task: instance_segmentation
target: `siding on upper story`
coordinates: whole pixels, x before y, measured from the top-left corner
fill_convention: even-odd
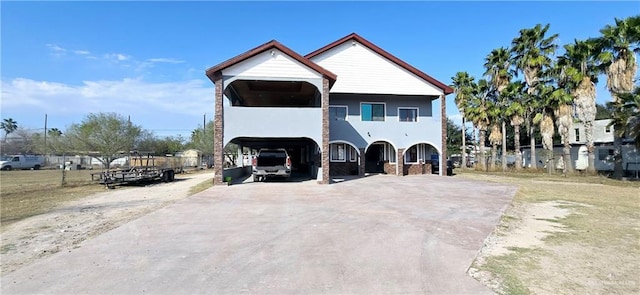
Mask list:
[[[596,143],[605,143],[614,141],[614,126],[607,127],[611,120],[606,119],[604,120],[598,120],[594,121],[593,130],[593,141]],[[586,144],[586,135],[584,125],[581,123],[574,123],[570,131],[570,144]]]
[[[444,92],[436,87],[356,41],[348,41],[317,56],[311,57],[312,61],[337,75],[337,80],[329,93],[358,93],[412,95],[440,95]]]
[[[296,79],[313,78],[322,78],[321,74],[311,69],[305,65],[297,61],[279,50],[274,48],[257,55],[225,69],[221,72],[224,76],[251,77],[255,78],[266,77],[283,77]]]
[[[439,116],[433,118],[432,107],[432,98],[424,96],[367,95],[349,94],[330,94],[330,106],[347,106],[348,110],[347,121],[330,120],[330,141],[346,141],[353,144],[359,148],[364,148],[373,142],[382,140],[391,143],[396,149],[401,148],[405,149],[416,143],[428,143],[436,147],[439,152],[441,145],[441,121]],[[385,103],[385,121],[361,121],[361,106],[362,102]],[[398,109],[403,107],[411,108],[418,107],[418,122],[400,122],[398,118]]]

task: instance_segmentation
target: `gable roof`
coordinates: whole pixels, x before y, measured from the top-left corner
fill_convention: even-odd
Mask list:
[[[272,40],[235,57],[221,63],[206,70],[206,74],[211,81],[215,83],[214,79],[214,75],[221,72],[221,71],[234,65],[242,62],[264,52],[275,48],[292,58],[317,72],[328,79],[331,86],[335,83],[337,76],[333,73],[327,70],[292,50],[275,40]]]
[[[395,63],[408,71],[439,88],[446,94],[450,94],[453,93],[453,89],[445,84],[441,82],[421,71],[398,58],[372,43],[355,33],[352,33],[319,49],[312,52],[306,55],[305,58],[310,59],[334,48],[350,40],[355,40],[378,54]]]

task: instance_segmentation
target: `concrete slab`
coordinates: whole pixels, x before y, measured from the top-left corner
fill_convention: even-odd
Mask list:
[[[471,181],[454,177],[422,176],[393,176],[379,175],[358,179],[350,179],[327,186],[317,184],[313,181],[248,183],[215,187],[157,211],[83,243],[80,248],[67,253],[58,253],[2,277],[1,294],[37,293],[58,294],[123,294],[142,293],[165,294],[231,294],[248,293],[271,294],[411,294],[416,293],[439,294],[483,294],[492,292],[465,273],[487,235],[491,232],[516,191],[515,187]]]

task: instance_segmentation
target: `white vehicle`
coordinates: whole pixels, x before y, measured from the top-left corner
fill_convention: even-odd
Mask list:
[[[0,170],[25,169],[30,169],[37,170],[44,166],[44,157],[40,156],[30,155],[14,155],[10,156],[4,156],[0,158]]]

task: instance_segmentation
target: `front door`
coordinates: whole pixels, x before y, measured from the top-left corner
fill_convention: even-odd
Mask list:
[[[365,173],[384,173],[384,146],[380,144],[374,144],[370,146],[365,154]]]

